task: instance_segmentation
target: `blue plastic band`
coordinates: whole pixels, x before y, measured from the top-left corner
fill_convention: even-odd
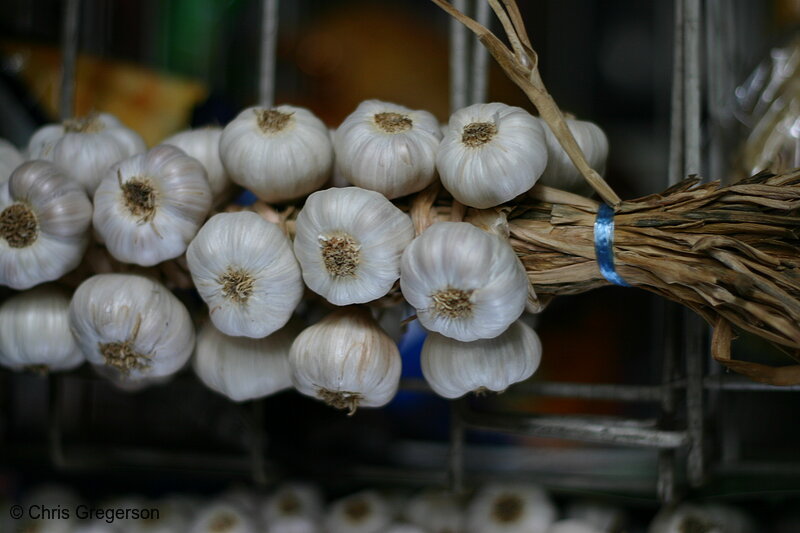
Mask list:
[[[594,226],[594,240],[596,256],[600,271],[604,278],[610,282],[620,286],[630,287],[630,285],[622,279],[615,269],[614,262],[613,244],[614,240],[614,212],[612,208],[606,204],[602,204],[599,208]]]

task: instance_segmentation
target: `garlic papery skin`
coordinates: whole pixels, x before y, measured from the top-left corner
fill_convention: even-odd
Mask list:
[[[391,199],[417,192],[428,186],[435,178],[437,149],[441,138],[441,133],[437,119],[428,111],[414,110],[396,104],[374,100],[363,101],[343,122],[334,134],[334,143],[336,166],[338,173],[353,185],[378,192]]]
[[[293,383],[299,392],[322,400],[333,407],[348,410],[351,415],[360,407],[379,407],[389,402],[397,393],[401,370],[401,358],[396,344],[380,328],[367,309],[362,307],[348,307],[331,313],[316,324],[305,329],[293,342],[290,353],[290,364]]]
[[[540,179],[540,184],[588,196],[593,190],[569,157],[549,127],[541,120],[541,125],[545,132],[548,155],[547,165]],[[566,119],[567,124],[575,139],[585,156],[589,166],[602,175],[605,171],[609,148],[607,137],[601,128],[592,122],[570,119]]]
[[[301,197],[321,187],[330,176],[333,162],[333,151],[327,126],[307,109],[286,105],[269,108],[252,107],[244,110],[224,128],[220,141],[220,157],[231,179],[236,183],[250,190],[265,202],[281,202]]]
[[[197,232],[211,207],[211,194],[205,170],[201,163],[174,146],[160,145],[147,152],[124,160],[112,167],[95,192],[93,224],[112,256],[121,261],[147,267],[181,255]]]
[[[391,509],[385,500],[375,491],[364,491],[349,496],[334,502],[330,507],[325,520],[325,532],[330,533],[381,533],[392,521]]]
[[[428,335],[423,345],[421,356],[421,364],[424,377],[434,391],[445,398],[458,398],[470,392],[482,393],[487,391],[503,392],[511,385],[525,380],[531,376],[539,366],[541,358],[541,343],[535,331],[518,319],[505,331],[495,338],[464,342],[458,341],[433,332]]]
[[[464,511],[458,498],[454,494],[442,491],[427,490],[411,498],[405,509],[404,516],[411,523],[430,533],[459,533],[464,531]]]
[[[259,529],[249,515],[239,507],[233,504],[222,502],[217,502],[207,507],[197,515],[188,530],[189,533],[257,533]]]
[[[460,222],[439,222],[429,227],[406,248],[402,258],[400,283],[403,296],[416,309],[419,321],[427,329],[457,340],[465,342],[498,336],[523,313],[528,293],[528,281],[524,268],[507,241],[484,232],[468,223]]]
[[[7,181],[13,171],[24,162],[24,159],[16,147],[4,139],[0,139],[0,184],[1,184]]]
[[[16,295],[3,302],[0,306],[0,365],[16,370],[25,369],[44,372],[69,370],[78,366],[84,362],[85,358],[73,337],[69,327],[69,312],[70,298],[56,287],[42,286]]]
[[[301,267],[306,285],[334,305],[346,305],[371,301],[387,294],[400,276],[400,260],[403,250],[413,239],[414,231],[411,219],[379,193],[354,187],[328,189],[311,194],[297,218],[294,250]]]
[[[66,120],[63,124],[53,124],[44,126],[35,132],[29,141],[28,159],[43,159],[51,161],[60,167],[74,180],[81,184],[91,196],[112,165],[122,160],[146,151],[145,141],[135,132],[127,128],[114,116],[106,113],[94,113],[83,118]]]
[[[556,521],[557,509],[544,491],[537,486],[518,484],[493,484],[485,487],[478,492],[470,503],[467,512],[467,533],[544,533]]]
[[[161,284],[144,276],[129,274],[100,274],[87,279],[75,291],[70,307],[70,324],[75,339],[89,362],[115,372],[129,381],[168,376],[179,370],[191,356],[195,341],[194,328],[187,310],[181,302]]]
[[[82,187],[68,179],[58,167],[46,161],[33,161],[22,164],[14,171],[6,184],[0,185],[3,191],[0,195],[0,284],[19,290],[26,289],[43,282],[55,280],[77,267],[88,244],[92,207]]]
[[[193,369],[202,382],[211,389],[237,402],[264,397],[292,386],[288,361],[289,351],[293,338],[287,331],[282,330],[262,339],[255,339],[227,336],[220,332],[212,325],[207,323],[203,326],[198,335],[195,355],[193,361]]]
[[[230,190],[232,183],[226,172],[219,155],[219,143],[223,128],[217,127],[202,128],[182,131],[162,141],[161,144],[171,145],[181,149],[188,155],[198,160],[204,166],[213,198],[215,203],[225,199],[226,193]]]
[[[209,308],[211,320],[218,329],[227,335],[264,338],[284,326],[301,300],[304,290],[300,268],[288,237],[275,225],[250,212],[219,213],[207,221],[190,244],[186,254],[188,266],[195,286]]]
[[[323,498],[319,491],[313,486],[301,483],[288,483],[282,486],[266,499],[261,513],[264,523],[269,524],[288,518],[301,516],[308,518],[315,522],[321,519],[323,511]]]
[[[486,208],[496,206],[530,190],[544,171],[547,163],[547,150],[544,130],[538,120],[523,109],[499,103],[473,105],[455,112],[450,118],[448,130],[441,142],[436,156],[436,166],[443,185],[460,203],[473,207]]]

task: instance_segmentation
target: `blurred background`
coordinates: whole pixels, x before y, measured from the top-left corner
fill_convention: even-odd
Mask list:
[[[215,491],[234,482],[268,484],[290,476],[320,480],[335,494],[367,484],[392,486],[447,485],[450,404],[425,392],[403,391],[387,409],[361,411],[352,419],[292,392],[238,406],[204,389],[188,371],[165,385],[134,393],[122,393],[84,369],[58,378],[0,373],[0,493],[10,497],[39,482],[50,479],[80,486],[87,494],[136,490],[152,493],[173,490]],[[223,125],[257,99],[261,2],[253,0],[82,0],[75,114],[111,111],[152,145],[187,126]],[[601,125],[611,142],[607,179],[623,199],[658,192],[667,186],[674,13],[672,1],[520,0],[547,87],[563,110]],[[275,102],[306,106],[334,129],[363,99],[376,98],[431,111],[444,123],[449,116],[448,18],[428,0],[288,0],[280,3]],[[555,301],[536,321],[544,346],[543,363],[533,380],[652,384],[660,382],[664,308],[645,292],[610,288]],[[769,55],[772,48],[788,44],[800,18],[800,1],[708,0],[705,4],[705,151],[708,177],[719,178],[729,172],[747,126],[737,119],[736,90]],[[469,432],[466,465],[473,482],[496,475],[534,479],[563,492],[601,495],[646,509],[656,505],[657,451]],[[60,37],[64,7],[59,0],[4,0],[0,28],[0,135],[23,149],[36,127],[56,120],[60,70]],[[791,422],[800,406],[796,392],[761,395],[747,391],[715,395],[709,417],[715,432],[712,455],[734,454],[738,459],[797,458],[798,433]],[[657,416],[656,406],[513,394],[468,400],[487,412],[512,409],[522,412]],[[758,490],[740,473],[707,486],[703,495],[744,500],[762,512],[788,507],[800,488],[797,469],[773,479],[760,474]],[[533,109],[524,95],[492,64],[488,99]],[[419,378],[418,340],[406,340],[404,377]]]

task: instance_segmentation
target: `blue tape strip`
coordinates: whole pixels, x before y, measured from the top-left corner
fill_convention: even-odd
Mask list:
[[[596,256],[600,271],[604,278],[610,282],[620,286],[629,287],[631,286],[621,278],[615,269],[614,262],[613,244],[614,240],[614,212],[612,208],[606,204],[602,204],[599,208],[594,226],[594,240]]]

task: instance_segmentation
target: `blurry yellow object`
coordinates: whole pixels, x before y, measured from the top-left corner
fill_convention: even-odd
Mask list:
[[[114,114],[127,126],[138,132],[151,147],[179,129],[187,128],[192,108],[206,97],[207,90],[201,83],[159,73],[139,66],[111,61],[90,56],[80,55],[77,64],[75,115],[82,116],[92,111],[102,111]],[[20,66],[20,74],[34,97],[50,115],[58,117],[57,103],[60,78],[60,52],[54,48],[38,45],[15,43],[1,43],[0,52],[15,59],[14,64]]]

